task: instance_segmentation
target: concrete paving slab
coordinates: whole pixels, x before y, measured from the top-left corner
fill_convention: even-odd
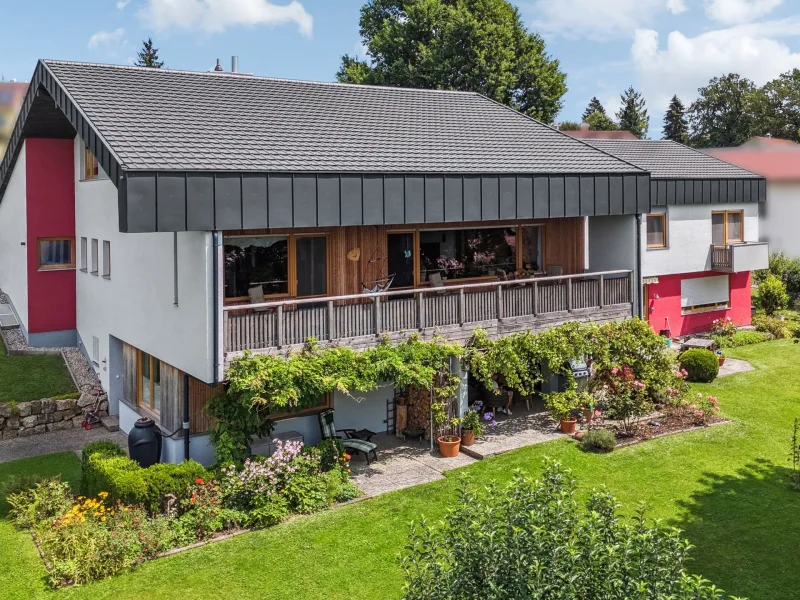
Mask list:
[[[754,367],[747,362],[747,361],[726,357],[725,363],[719,370],[718,377],[723,377],[744,372],[753,371]]]
[[[0,463],[37,456],[60,452],[73,451],[80,457],[81,449],[89,443],[100,440],[107,440],[115,442],[127,451],[127,436],[121,432],[110,432],[99,426],[95,426],[92,430],[88,431],[80,427],[30,436],[23,438],[17,438],[0,441]]]

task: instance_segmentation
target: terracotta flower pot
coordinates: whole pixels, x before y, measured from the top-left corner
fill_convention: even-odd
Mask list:
[[[594,414],[594,409],[590,408],[584,408],[582,412],[583,412],[583,415],[584,419],[587,423],[591,423],[593,422]]]
[[[576,441],[581,441],[583,438],[585,434],[585,432],[583,431],[576,431],[574,435],[574,439],[578,440]]]
[[[472,446],[475,442],[475,435],[474,430],[468,429],[462,429],[461,434],[461,443],[465,446]]]
[[[439,446],[440,452],[444,458],[453,458],[458,456],[460,448],[461,438],[456,436],[440,437],[437,440]],[[453,441],[447,441],[449,440],[455,440]]]
[[[560,424],[561,429],[562,433],[569,434],[573,434],[577,423],[577,419],[572,418],[570,419],[561,419]]]
[[[721,355],[718,357],[719,365],[721,368],[724,364],[726,359],[726,357]]]

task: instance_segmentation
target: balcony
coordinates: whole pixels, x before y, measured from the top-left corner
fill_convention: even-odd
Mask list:
[[[744,242],[719,246],[711,245],[711,263],[713,271],[728,273],[737,273],[765,269],[769,267],[769,251],[767,242]]]
[[[561,276],[420,288],[379,293],[289,300],[223,307],[223,345],[225,366],[248,350],[257,353],[277,353],[300,348],[310,336],[321,342],[362,348],[374,345],[385,336],[399,342],[416,333],[427,339],[439,335],[451,341],[466,341],[475,329],[482,328],[492,337],[528,330],[539,330],[572,320],[601,322],[631,317],[633,313],[633,280],[631,271],[624,270]]]

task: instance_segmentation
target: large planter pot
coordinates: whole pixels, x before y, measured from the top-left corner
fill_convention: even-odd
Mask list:
[[[718,362],[720,367],[722,367],[724,365],[726,358],[725,356],[720,356],[722,355],[718,356]]]
[[[462,429],[461,434],[461,443],[465,446],[472,446],[475,442],[475,435],[474,430],[466,429]]]
[[[561,429],[562,433],[569,434],[573,434],[575,430],[577,422],[577,419],[561,419],[560,424]]]
[[[451,437],[439,437],[437,440],[439,446],[440,452],[444,458],[454,458],[458,456],[460,448],[461,438],[456,436]]]

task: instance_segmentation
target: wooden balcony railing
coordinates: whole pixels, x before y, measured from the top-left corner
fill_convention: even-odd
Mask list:
[[[730,245],[720,246],[716,246],[712,245],[711,249],[712,253],[712,270],[730,271],[732,266],[732,248]]]
[[[478,327],[506,332],[536,328],[571,320],[605,320],[632,316],[633,280],[631,271],[608,271],[597,273],[421,288],[372,294],[300,299],[224,307],[223,331],[226,362],[246,350],[257,352],[275,352],[289,347],[303,345],[310,336],[322,342],[341,342],[356,346],[372,345],[385,334],[400,338],[416,331],[428,336],[438,333],[451,339],[464,339]]]
[[[713,271],[729,273],[735,273],[765,269],[769,267],[769,248],[767,242],[739,242],[718,246],[711,245],[711,267]]]

